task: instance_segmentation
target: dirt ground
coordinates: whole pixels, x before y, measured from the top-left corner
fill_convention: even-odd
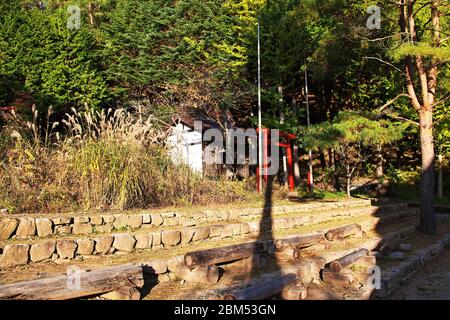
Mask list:
[[[443,254],[437,257],[429,264],[422,269],[418,271],[411,277],[411,281],[395,292],[393,296],[389,299],[402,300],[450,300],[450,270],[449,266],[450,262],[450,249],[446,249]]]

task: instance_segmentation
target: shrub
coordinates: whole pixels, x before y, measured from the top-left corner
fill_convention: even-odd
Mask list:
[[[416,168],[412,168],[408,170],[400,169],[389,167],[387,171],[387,176],[390,182],[390,195],[397,198],[410,200],[414,200],[418,199],[419,194],[420,172],[421,172],[420,167]]]
[[[37,111],[33,110],[33,120],[25,121],[14,113],[5,120],[7,124],[1,135],[1,139],[6,142],[1,149],[0,188],[0,206],[6,207],[12,211],[70,211],[80,209],[116,209],[145,208],[157,206],[223,203],[239,200],[249,199],[253,194],[244,182],[234,182],[221,180],[208,180],[191,171],[187,166],[173,164],[164,146],[165,134],[159,127],[158,121],[151,117],[144,118],[139,112],[133,113],[121,109],[98,112],[87,109],[82,112],[71,111],[61,123],[41,126]],[[48,123],[51,109],[47,118],[43,123]],[[58,131],[53,130],[60,127]]]

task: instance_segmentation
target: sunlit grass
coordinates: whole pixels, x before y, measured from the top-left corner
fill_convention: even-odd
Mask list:
[[[2,140],[0,174],[0,207],[7,208],[11,212],[53,211],[64,212],[82,209],[121,209],[215,204],[251,199],[256,196],[254,189],[248,182],[229,181],[222,179],[208,180],[193,172],[186,165],[175,165],[171,160],[165,147],[166,134],[157,119],[150,117],[145,117],[138,112],[132,113],[122,109],[97,112],[87,109],[82,112],[73,111],[60,122],[49,123],[51,109],[45,119],[40,118],[38,112],[33,109],[33,117],[29,122],[14,113],[5,120],[7,124],[1,134]]]

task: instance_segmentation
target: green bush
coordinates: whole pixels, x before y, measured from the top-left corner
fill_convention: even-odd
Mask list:
[[[417,200],[419,196],[419,192],[420,174],[421,170],[420,167],[408,169],[408,170],[403,169],[399,169],[389,166],[387,170],[386,175],[390,182],[390,190],[389,194],[396,198],[410,200]]]

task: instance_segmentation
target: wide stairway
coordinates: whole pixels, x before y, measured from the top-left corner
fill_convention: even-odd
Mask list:
[[[263,299],[276,298],[292,300],[315,299],[363,299],[387,297],[418,268],[443,251],[449,242],[450,226],[446,215],[440,215],[439,233],[435,236],[420,236],[417,231],[418,209],[405,204],[386,201],[375,203],[365,199],[353,199],[348,201],[290,202],[264,208],[239,205],[211,210],[138,211],[125,213],[64,215],[18,215],[4,214],[0,216],[0,299],[62,299],[83,298],[106,299]]]

